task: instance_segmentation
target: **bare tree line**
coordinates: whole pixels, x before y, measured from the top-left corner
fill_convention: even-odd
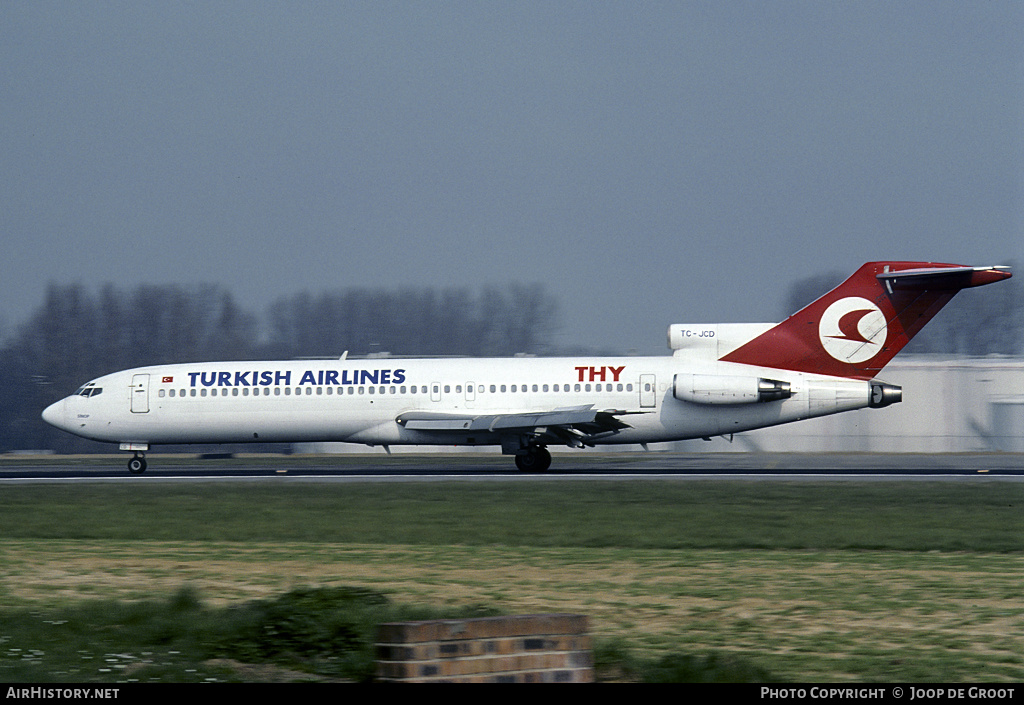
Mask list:
[[[557,306],[554,300],[539,287],[512,285],[505,289],[486,287],[475,295],[466,289],[377,291],[357,289],[314,296],[304,293],[277,300],[269,309],[270,345],[278,356],[315,355],[334,355],[343,350],[418,355],[502,356],[518,353],[543,353],[554,329]]]
[[[108,285],[94,290],[77,284],[49,286],[43,304],[0,348],[0,360],[6,381],[0,396],[0,450],[58,447],[66,451],[84,443],[52,431],[38,418],[41,410],[88,380],[109,372],[138,366],[195,361],[256,360],[389,352],[395,354],[490,356],[548,353],[550,337],[556,328],[557,302],[539,286],[485,287],[476,293],[466,289],[347,290],[317,294],[303,293],[277,298],[264,318],[239,305],[229,292],[217,286],[146,285],[127,291]]]

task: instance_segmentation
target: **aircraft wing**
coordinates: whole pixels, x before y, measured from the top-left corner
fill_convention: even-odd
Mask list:
[[[556,442],[574,446],[588,445],[590,440],[614,434],[630,426],[616,417],[632,413],[624,410],[597,410],[590,405],[533,412],[479,415],[416,411],[400,414],[395,421],[407,429],[425,432],[450,433],[455,432],[495,434],[501,436],[526,434],[545,442]]]

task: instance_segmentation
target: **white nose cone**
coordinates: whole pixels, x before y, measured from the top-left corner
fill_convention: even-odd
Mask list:
[[[66,411],[66,399],[62,399],[52,404],[42,411],[42,419],[51,425],[63,430],[67,430]]]

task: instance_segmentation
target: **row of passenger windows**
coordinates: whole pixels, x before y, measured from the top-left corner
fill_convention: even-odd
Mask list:
[[[316,387],[308,386],[296,388],[286,387],[234,387],[169,390],[161,389],[157,392],[160,398],[223,396],[270,396],[273,391],[274,396],[311,395],[333,395],[335,387]],[[633,392],[633,383],[607,383],[585,384],[577,383],[560,385],[479,385],[467,386],[468,393],[477,393],[484,394],[488,391],[492,393],[561,392],[596,392]],[[428,394],[428,385],[380,386],[349,386],[337,388],[337,395],[387,395]],[[448,394],[452,393],[453,385],[443,385],[443,393]],[[463,394],[463,385],[454,385],[455,394]],[[434,395],[441,393],[442,385],[433,385]]]

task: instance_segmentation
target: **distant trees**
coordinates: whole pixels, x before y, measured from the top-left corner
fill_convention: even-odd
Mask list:
[[[548,341],[554,331],[557,312],[557,303],[539,287],[512,285],[506,288],[485,287],[476,295],[465,289],[378,290],[358,289],[314,295],[303,293],[279,299],[270,307],[268,344],[277,356],[288,357],[303,355],[337,355],[348,349],[354,353],[381,352],[408,355],[506,356],[521,352],[542,353],[551,351]]]
[[[1002,355],[1024,355],[1024,284],[1019,277],[980,289],[970,289],[960,292],[921,332],[905,349],[912,353],[944,353],[969,356]]]
[[[38,413],[51,402],[66,395],[89,379],[115,370],[135,366],[206,359],[215,360],[251,356],[258,347],[257,318],[239,308],[228,293],[216,287],[143,286],[127,293],[108,285],[95,292],[77,285],[50,285],[40,308],[0,349],[0,361],[5,372],[5,384],[0,397],[0,450],[19,448],[75,447],[76,441],[42,424]]]
[[[174,362],[266,359],[382,352],[398,354],[491,356],[551,352],[548,342],[556,327],[557,303],[539,286],[486,287],[476,294],[465,289],[349,290],[281,297],[270,306],[265,319],[240,306],[229,292],[217,286],[145,285],[126,292],[109,284],[96,291],[77,285],[50,285],[42,305],[28,321],[11,333],[0,349],[0,365],[6,380],[0,392],[0,452],[20,448],[56,448],[64,451],[94,446],[49,428],[39,417],[41,410],[88,380],[119,369]]]

